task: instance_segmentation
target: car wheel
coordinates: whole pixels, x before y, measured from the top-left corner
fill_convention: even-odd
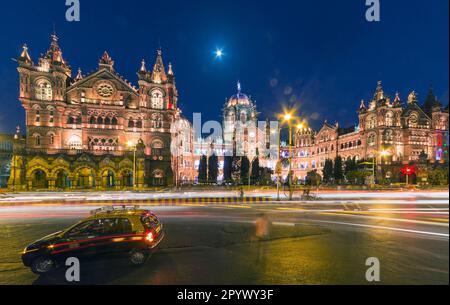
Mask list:
[[[141,250],[133,250],[130,254],[130,256],[129,257],[132,264],[135,265],[139,266],[144,264],[147,260],[149,258],[149,254],[148,254]]]
[[[41,275],[41,274],[45,274],[50,272],[56,268],[56,261],[51,258],[47,257],[40,257],[36,259],[32,262],[31,269],[33,273]]]

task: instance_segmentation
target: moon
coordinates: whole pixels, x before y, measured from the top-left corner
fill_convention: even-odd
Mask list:
[[[222,58],[224,55],[223,49],[217,49],[215,52],[216,58]]]

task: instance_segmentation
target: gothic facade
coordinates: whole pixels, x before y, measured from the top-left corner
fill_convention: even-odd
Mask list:
[[[181,114],[177,104],[178,97],[173,70],[171,65],[166,69],[163,62],[161,50],[158,50],[153,68],[148,70],[143,60],[138,73],[139,87],[135,87],[115,71],[113,59],[105,52],[101,58],[96,71],[84,76],[79,68],[76,77],[72,77],[72,70],[64,57],[56,35],[52,35],[49,50],[34,63],[25,44],[21,56],[17,58],[20,83],[20,92],[19,99],[26,112],[26,141],[18,143],[11,170],[16,174],[11,176],[9,184],[17,189],[66,188],[114,188],[170,185],[173,181],[171,145],[171,127]]]
[[[322,128],[317,132],[309,128],[298,130],[294,139],[293,171],[295,176],[303,181],[309,171],[317,170],[321,175],[326,159],[334,160],[337,156],[341,156],[344,161],[349,158],[354,158],[358,160],[374,160],[376,164],[393,164],[404,165],[418,162],[421,155],[426,155],[429,163],[448,163],[449,125],[449,117],[448,106],[444,109],[442,105],[430,90],[424,103],[420,105],[416,92],[411,92],[405,104],[397,93],[393,101],[385,93],[379,81],[375,94],[368,104],[362,101],[358,111],[359,121],[358,126],[347,128],[341,128],[338,123],[332,124],[325,122]],[[283,175],[288,176],[286,168]]]

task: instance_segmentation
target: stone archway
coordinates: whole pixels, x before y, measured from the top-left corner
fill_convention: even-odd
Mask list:
[[[76,170],[75,175],[75,179],[76,187],[82,189],[88,189],[95,188],[96,184],[95,176],[95,172],[92,168],[88,167],[83,167]]]
[[[165,175],[163,170],[158,169],[154,171],[153,170],[152,177],[152,185],[155,186],[165,186],[166,182],[165,179]]]
[[[32,187],[34,189],[47,189],[48,187],[47,173],[43,170],[41,169],[37,169],[33,171],[31,175]]]
[[[114,188],[116,185],[116,175],[114,171],[110,169],[105,169],[101,171],[101,187],[104,189]]]
[[[70,188],[70,180],[68,172],[64,169],[60,169],[56,171],[55,178],[55,187],[59,189],[65,189]]]
[[[133,187],[133,171],[130,169],[123,169],[120,173],[119,180],[120,178],[121,185],[122,187],[127,188]]]

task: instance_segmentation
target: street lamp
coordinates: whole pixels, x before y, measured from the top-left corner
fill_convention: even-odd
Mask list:
[[[137,145],[132,142],[133,141],[128,141],[128,147],[133,150],[133,189],[136,189],[136,159]]]
[[[289,184],[289,200],[292,200],[293,195],[292,188],[292,126],[291,121],[293,117],[292,113],[286,113],[284,116],[284,122],[288,124],[289,128],[289,170],[288,174]]]

